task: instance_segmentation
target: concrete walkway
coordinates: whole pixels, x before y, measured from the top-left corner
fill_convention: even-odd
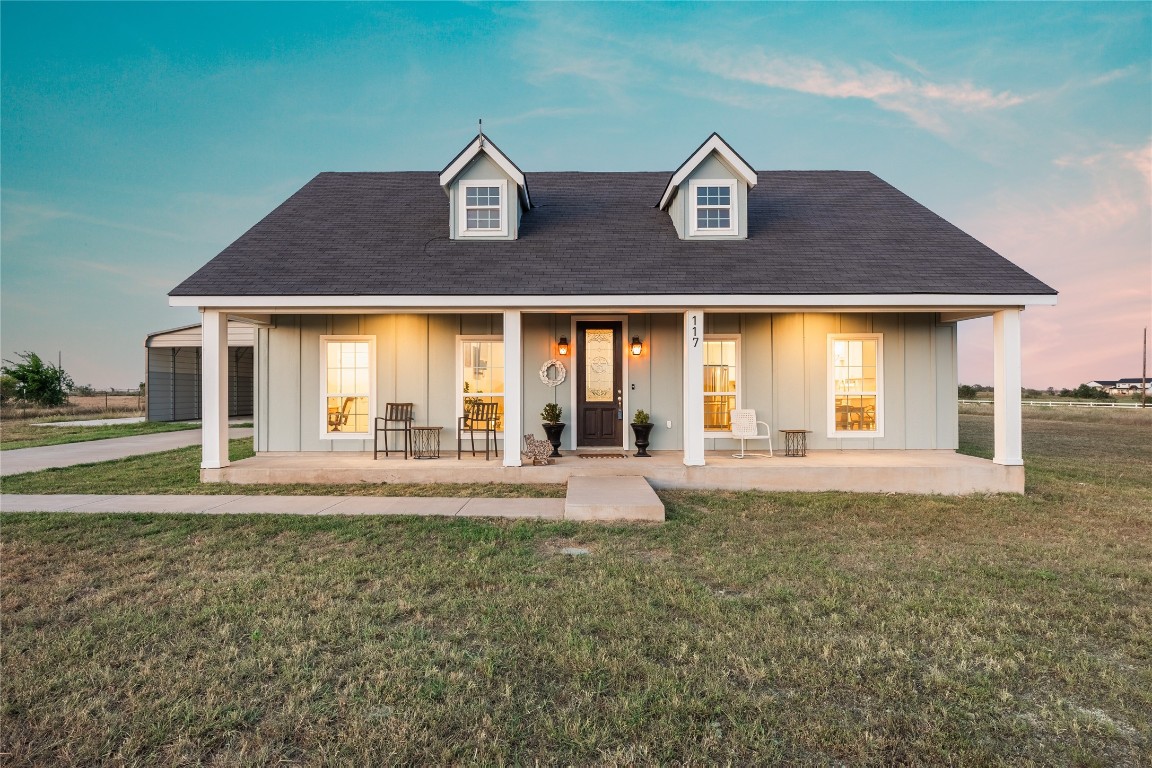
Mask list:
[[[353,516],[394,515],[531,519],[564,519],[565,499],[495,498],[282,496],[206,495],[32,495],[0,494],[0,512],[17,512],[235,514],[343,515]]]
[[[16,449],[0,452],[0,475],[5,476],[57,467],[113,460],[127,457],[176,449],[201,443],[201,429],[195,429],[133,436],[49,446]],[[228,435],[232,439],[252,436],[252,428],[231,428]]]

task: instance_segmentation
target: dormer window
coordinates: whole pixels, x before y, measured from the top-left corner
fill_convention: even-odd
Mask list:
[[[719,234],[736,232],[735,223],[739,217],[734,205],[737,199],[736,182],[732,180],[695,180],[690,183],[690,197],[693,206],[692,217],[692,234]]]
[[[672,174],[665,188],[658,207],[668,212],[678,236],[682,239],[712,240],[743,239],[748,238],[747,209],[748,192],[758,183],[756,173],[718,134],[714,133]]]
[[[461,181],[464,203],[460,210],[461,214],[459,231],[462,236],[484,236],[503,235],[507,233],[506,198],[507,182],[502,180]]]

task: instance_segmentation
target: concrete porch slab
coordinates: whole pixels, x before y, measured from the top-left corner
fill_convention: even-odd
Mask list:
[[[573,475],[569,478],[567,496],[564,507],[565,519],[575,520],[650,521],[661,522],[665,521],[665,508],[646,479],[640,475],[588,476]]]

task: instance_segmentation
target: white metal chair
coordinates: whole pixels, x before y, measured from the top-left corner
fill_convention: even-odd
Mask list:
[[[741,440],[741,450],[739,454],[734,454],[733,457],[741,459],[749,457],[764,457],[764,454],[750,454],[745,451],[747,439],[767,439],[769,444],[769,452],[768,457],[774,457],[771,439],[771,428],[767,423],[756,419],[756,413],[754,409],[735,409],[730,412],[732,438]],[[767,433],[763,435],[758,434],[758,427],[760,423],[764,425]]]

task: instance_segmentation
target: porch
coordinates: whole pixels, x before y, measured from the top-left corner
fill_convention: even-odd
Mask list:
[[[201,481],[247,484],[286,483],[567,483],[571,477],[643,476],[654,488],[790,491],[834,491],[960,495],[972,493],[1024,493],[1024,466],[1000,464],[946,450],[809,450],[805,457],[786,457],[779,451],[775,457],[735,459],[730,451],[707,451],[704,465],[685,465],[683,451],[652,451],[652,458],[635,458],[630,451],[617,450],[568,452],[548,466],[503,466],[502,459],[485,460],[467,453],[458,461],[454,451],[445,451],[439,460],[405,460],[400,454],[373,460],[371,452],[264,452],[221,468],[201,469]]]

